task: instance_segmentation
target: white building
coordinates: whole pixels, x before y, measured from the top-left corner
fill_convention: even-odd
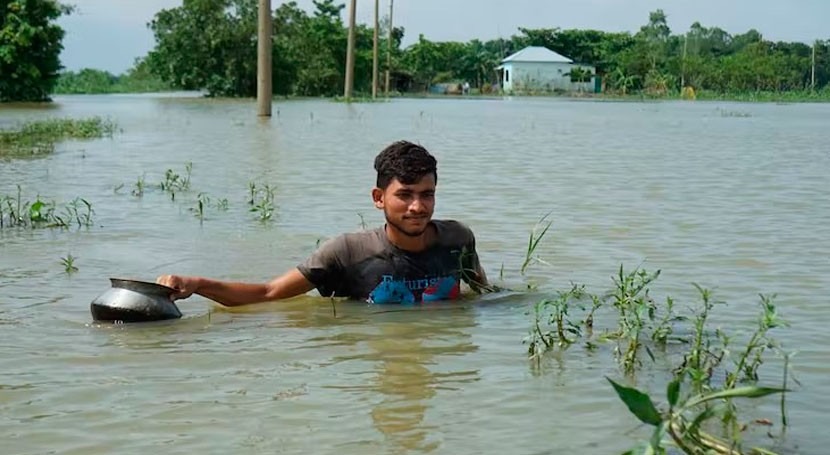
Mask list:
[[[505,58],[497,69],[501,74],[502,89],[506,92],[551,92],[558,91],[573,92],[577,91],[586,92],[594,92],[594,80],[596,72],[594,67],[575,63],[570,59],[544,47],[537,47],[531,46],[523,49]],[[580,72],[585,75],[585,82],[578,82]]]

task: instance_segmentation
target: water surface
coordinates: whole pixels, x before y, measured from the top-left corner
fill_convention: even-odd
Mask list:
[[[1,108],[0,125],[49,116],[110,117],[122,129],[111,139],[62,143],[53,155],[38,159],[0,161],[0,195],[15,195],[20,183],[25,200],[40,197],[64,203],[80,195],[93,203],[95,226],[86,230],[0,230],[0,435],[4,453],[275,453],[620,453],[647,435],[613,394],[603,376],[623,377],[605,348],[593,354],[578,346],[535,367],[525,356],[530,305],[573,280],[599,292],[608,289],[619,264],[664,270],[652,292],[674,295],[684,309],[696,301],[692,281],[711,288],[728,306],[718,307],[715,323],[746,337],[758,313],[758,293],[777,293],[776,303],[792,327],[773,332],[789,350],[798,350],[794,371],[801,384],[788,399],[791,423],[784,451],[821,454],[827,443],[825,410],[830,407],[827,358],[830,275],[830,153],[827,144],[830,106],[720,103],[614,103],[551,99],[455,100],[412,100],[350,105],[320,101],[278,102],[271,121],[258,121],[252,101],[220,101],[177,96],[75,96],[57,98],[53,109]],[[108,287],[110,275],[152,280],[160,273],[196,274],[235,280],[265,280],[303,261],[321,239],[383,222],[370,200],[374,156],[386,143],[403,138],[422,143],[440,159],[437,217],[460,219],[475,230],[484,267],[496,281],[503,266],[505,284],[519,289],[530,282],[538,286],[536,294],[511,293],[396,312],[355,302],[337,305],[315,296],[228,312],[197,296],[181,304],[183,321],[135,326],[90,325],[89,302]],[[140,199],[129,194],[140,177],[156,186],[168,168],[183,175],[185,163],[193,162],[192,189],[174,200],[154,187]],[[538,252],[551,266],[535,265],[524,278],[518,274],[530,228],[548,211],[555,223]],[[262,224],[247,210],[248,183],[276,185],[276,219]],[[229,200],[227,212],[209,208],[202,224],[191,212],[199,192]],[[749,415],[771,418],[780,432],[776,399],[748,408]],[[760,375],[772,385],[780,382],[781,362],[773,356]],[[644,372],[641,384],[661,391],[665,378]],[[79,272],[66,276],[59,260],[71,252]],[[753,432],[754,440],[764,442],[763,429]]]

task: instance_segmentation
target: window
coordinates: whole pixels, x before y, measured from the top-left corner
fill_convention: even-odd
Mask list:
[[[507,69],[505,69],[504,72],[504,82],[510,82],[510,71]]]

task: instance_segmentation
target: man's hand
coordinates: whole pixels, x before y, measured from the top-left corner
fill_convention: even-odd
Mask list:
[[[307,292],[314,288],[313,284],[305,278],[299,270],[295,268],[281,276],[266,283],[250,283],[222,281],[196,276],[162,275],[157,278],[157,283],[177,290],[171,297],[175,300],[188,298],[195,293],[212,300],[225,306],[236,306],[290,298]]]
[[[162,285],[175,289],[177,292],[172,295],[173,300],[185,299],[189,297],[198,290],[200,278],[198,277],[190,277],[174,275],[162,275],[157,278],[156,283]]]

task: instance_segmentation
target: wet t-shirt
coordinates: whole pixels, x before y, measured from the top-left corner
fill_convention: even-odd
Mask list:
[[[471,230],[459,222],[444,220],[432,220],[437,234],[435,243],[425,250],[417,253],[402,250],[389,241],[384,227],[362,232],[341,235],[326,242],[302,264],[297,269],[317,288],[321,295],[362,299],[381,304],[392,303],[408,303],[452,299],[459,297],[461,281],[474,282],[478,280],[476,273],[481,268],[475,248],[475,239]]]

